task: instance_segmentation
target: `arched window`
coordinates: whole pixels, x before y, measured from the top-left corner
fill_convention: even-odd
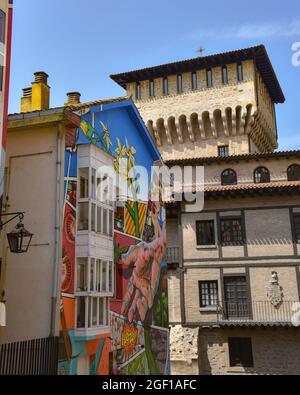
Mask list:
[[[265,183],[269,183],[270,181],[270,173],[268,169],[264,167],[260,167],[256,169],[254,173],[254,183],[256,184]]]
[[[289,167],[287,171],[288,181],[300,181],[300,165],[296,164],[294,164]]]
[[[228,169],[224,171],[221,176],[221,181],[222,185],[237,185],[237,175],[235,171],[231,169]]]

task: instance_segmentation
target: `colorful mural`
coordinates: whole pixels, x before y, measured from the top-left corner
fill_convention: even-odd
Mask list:
[[[97,106],[82,110],[81,117],[81,126],[76,135],[76,141],[72,147],[66,147],[65,194],[63,253],[61,276],[62,303],[61,312],[61,335],[62,351],[60,357],[60,374],[76,374],[78,358],[88,355],[90,359],[90,374],[122,374],[126,375],[147,374],[169,374],[169,340],[168,317],[166,245],[165,211],[159,202],[152,202],[149,193],[149,198],[140,199],[139,194],[141,181],[135,166],[143,166],[149,174],[149,185],[151,189],[151,167],[154,161],[159,160],[159,155],[132,101],[124,100],[123,102]],[[117,201],[115,205],[114,228],[115,298],[110,299],[109,314],[110,334],[88,338],[78,338],[74,337],[75,325],[75,290],[74,279],[76,234],[77,148],[79,144],[93,144],[115,157],[115,171],[127,184],[131,198],[126,201]],[[126,159],[126,169],[120,165],[120,159]]]

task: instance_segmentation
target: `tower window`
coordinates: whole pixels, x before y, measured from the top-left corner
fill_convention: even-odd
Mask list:
[[[231,169],[228,169],[224,171],[221,176],[221,182],[223,186],[230,185],[237,185],[237,175],[235,171]]]
[[[154,80],[150,80],[149,85],[149,93],[150,97],[154,97],[155,95],[155,89]]]
[[[192,72],[192,90],[197,90],[198,88],[197,72]]]
[[[228,71],[227,66],[223,66],[222,69],[222,80],[223,84],[228,84]]]
[[[163,93],[164,95],[168,95],[169,93],[169,88],[168,79],[169,78],[165,77],[163,79]]]
[[[222,146],[218,147],[218,156],[220,157],[224,157],[229,156],[229,147],[228,145],[226,146]]]
[[[182,93],[183,91],[183,84],[182,75],[180,74],[178,75],[177,76],[177,87],[178,93]]]
[[[136,100],[141,100],[141,86],[140,82],[137,82],[136,85]]]
[[[237,68],[237,73],[238,81],[243,81],[244,77],[243,76],[243,67],[242,63],[238,63]]]
[[[208,88],[212,88],[213,86],[213,77],[212,70],[210,69],[208,69],[206,73],[207,73],[207,86]]]
[[[256,184],[265,183],[269,183],[270,181],[270,173],[268,169],[264,167],[260,167],[256,169],[254,173],[254,181]]]

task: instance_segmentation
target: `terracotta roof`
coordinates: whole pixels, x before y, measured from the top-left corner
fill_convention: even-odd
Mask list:
[[[195,70],[221,66],[225,64],[235,63],[248,60],[254,60],[261,75],[269,91],[272,98],[275,103],[285,103],[285,98],[278,80],[264,45],[257,46],[203,57],[199,57],[182,61],[170,63],[148,68],[111,75],[111,78],[125,89],[127,83],[140,81],[172,75],[177,73],[190,72]]]
[[[273,193],[290,193],[295,192],[300,193],[300,181],[287,181],[283,182],[275,182],[260,184],[243,184],[223,186],[221,185],[205,185],[204,190],[205,198],[224,197],[240,196],[251,195],[257,195]],[[186,190],[187,193],[192,191],[194,193],[204,191],[200,188],[193,187],[192,190]],[[176,203],[171,200],[165,202],[168,204]]]
[[[285,182],[275,182],[260,184],[253,184],[255,183],[249,184],[228,185],[224,186],[220,185],[209,186],[205,186],[205,193],[221,191],[221,192],[232,191],[237,191],[258,190],[273,189],[292,188],[297,187],[295,188],[300,188],[300,181],[287,181]]]
[[[165,163],[167,166],[186,165],[192,165],[199,164],[197,165],[222,162],[228,162],[246,160],[272,159],[275,158],[300,158],[300,150],[292,150],[290,151],[282,151],[266,153],[258,153],[237,155],[233,155],[222,157],[203,157],[187,158],[172,160],[166,160]]]
[[[111,98],[107,99],[91,101],[83,103],[68,105],[66,107],[73,111],[77,111],[77,110],[94,106],[109,104],[119,102],[125,101],[130,99],[130,97],[128,96],[123,96],[121,97]]]

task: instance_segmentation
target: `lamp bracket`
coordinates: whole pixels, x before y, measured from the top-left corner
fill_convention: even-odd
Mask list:
[[[0,230],[2,230],[4,226],[11,222],[17,218],[19,217],[20,223],[24,218],[25,212],[6,213],[1,212],[3,213],[0,213]],[[7,217],[9,216],[13,217],[3,223],[2,221],[2,217]]]

